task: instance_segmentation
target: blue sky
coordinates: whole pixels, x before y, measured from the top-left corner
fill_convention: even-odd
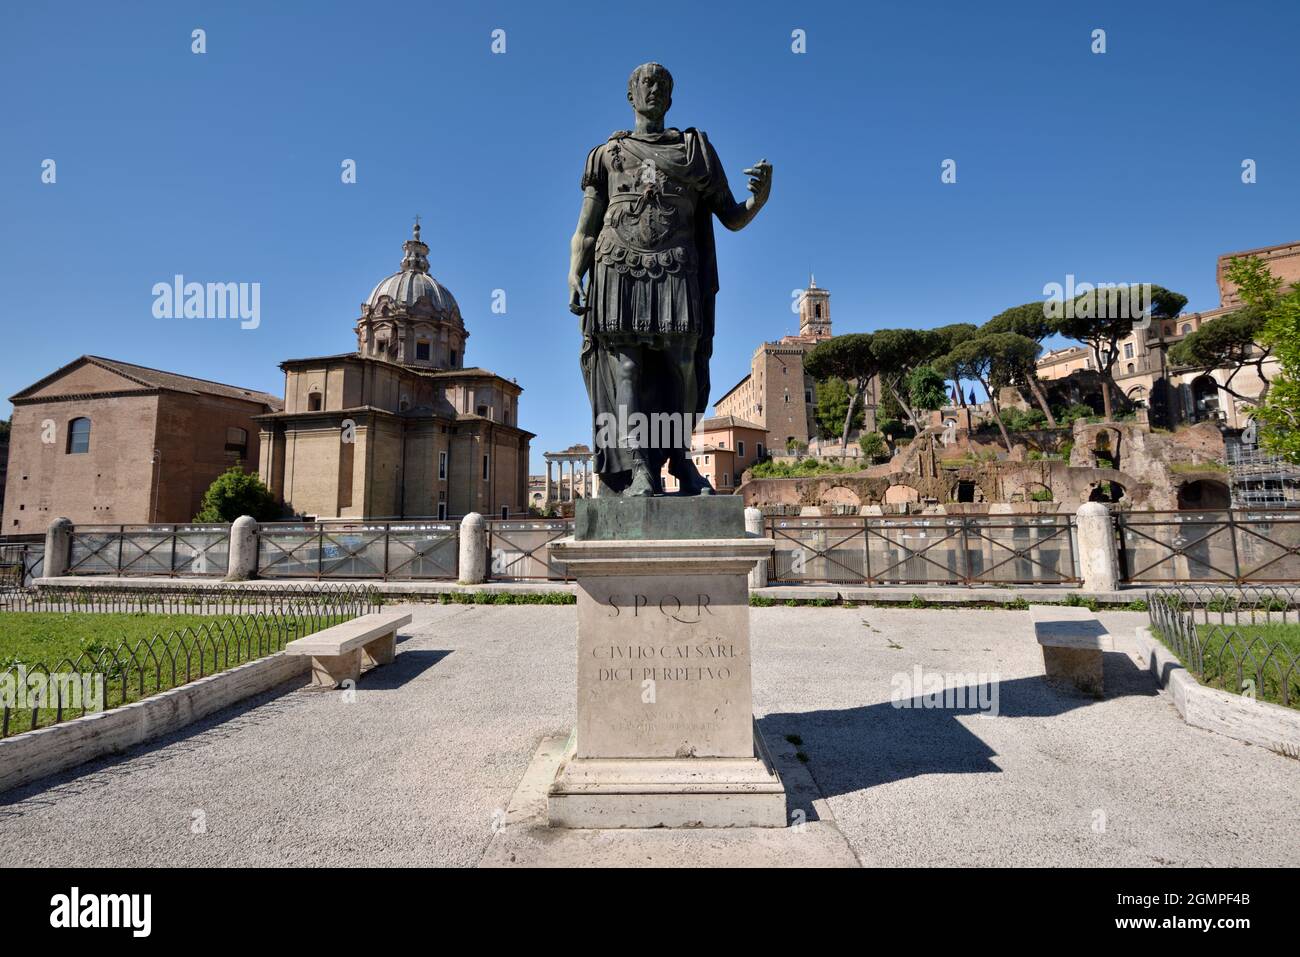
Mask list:
[[[84,352],[281,393],[281,359],[349,351],[359,304],[378,280],[397,268],[414,213],[422,214],[432,273],[456,295],[470,331],[466,360],[521,382],[521,425],[537,433],[532,455],[589,439],[575,319],[565,310],[568,244],[579,206],[578,180],[587,150],[631,122],[624,89],[630,68],[650,58],[667,64],[677,81],[669,124],[706,129],[742,197],[745,166],[764,156],[776,166],[771,203],[742,234],[719,233],[721,283],[713,375],[716,397],[745,373],[755,344],[797,330],[789,301],[811,270],[830,292],[836,332],[983,320],[1064,280],[1156,282],[1187,294],[1192,309],[1216,306],[1215,257],[1224,252],[1300,239],[1300,136],[1293,71],[1300,6],[1293,2],[1223,3],[566,3],[7,3],[0,14],[0,278],[7,346],[0,352],[0,392],[6,397]],[[226,320],[155,319],[151,287],[179,273],[198,281],[261,282],[261,324],[253,331]],[[207,30],[207,54],[190,53],[192,29]],[[344,159],[357,161],[358,183],[339,182]],[[1257,161],[1258,183],[1240,182],[1244,158]],[[940,183],[940,164],[956,159],[957,183]],[[507,314],[491,313],[492,290],[506,290]],[[41,162],[57,161],[57,183],[41,184]],[[1106,30],[1106,54],[1090,52],[1093,29]],[[506,53],[491,53],[491,31],[506,30]],[[791,52],[792,30],[806,30],[807,53]]]

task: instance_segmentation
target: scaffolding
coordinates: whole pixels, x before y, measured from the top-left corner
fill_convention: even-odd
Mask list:
[[[1230,476],[1231,503],[1233,508],[1265,508],[1300,507],[1300,467],[1275,454],[1264,451],[1253,445],[1245,445],[1238,440],[1229,439],[1226,444],[1227,460]]]

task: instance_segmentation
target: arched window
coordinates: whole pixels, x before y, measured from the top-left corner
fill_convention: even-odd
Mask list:
[[[67,444],[67,450],[69,454],[89,452],[90,446],[91,420],[85,416],[70,420]]]
[[[232,426],[227,428],[226,433],[225,451],[236,453],[237,457],[243,458],[247,456],[248,436],[248,431],[242,428]]]

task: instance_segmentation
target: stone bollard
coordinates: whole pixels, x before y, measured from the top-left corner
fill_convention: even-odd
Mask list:
[[[760,509],[753,507],[747,507],[744,513],[746,534],[752,536],[762,537],[764,533],[764,526],[763,515]],[[749,572],[749,586],[751,590],[768,586],[770,558],[765,558],[756,563],[755,567]]]
[[[1118,560],[1114,526],[1109,508],[1105,504],[1097,502],[1087,502],[1077,509],[1077,545],[1079,553],[1080,571],[1085,592],[1110,592],[1118,589]]]
[[[70,563],[73,523],[67,517],[60,517],[51,522],[47,530],[44,553],[42,577],[48,578],[66,575]]]
[[[485,520],[481,514],[472,512],[464,516],[461,522],[459,544],[459,572],[458,576],[460,584],[480,584],[486,580],[487,566],[487,541]]]
[[[242,581],[254,577],[257,567],[257,540],[258,522],[250,516],[244,515],[236,519],[231,526],[229,547],[228,570],[225,581]]]

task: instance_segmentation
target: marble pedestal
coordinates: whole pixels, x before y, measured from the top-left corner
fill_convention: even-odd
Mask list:
[[[719,521],[719,505],[686,498],[656,500],[642,538],[566,539],[551,546],[551,558],[564,563],[577,582],[578,619],[577,724],[547,797],[550,826],[590,828],[698,827],[781,827],[787,825],[784,789],[752,720],[748,572],[774,548],[771,539],[745,537],[741,501]],[[644,505],[609,498],[577,503],[582,508],[609,512],[578,518],[579,530],[621,528],[620,511],[633,510],[645,518]],[[735,533],[723,538],[653,538],[654,533],[689,534],[693,527]],[[692,522],[692,509],[700,509],[699,522]]]

